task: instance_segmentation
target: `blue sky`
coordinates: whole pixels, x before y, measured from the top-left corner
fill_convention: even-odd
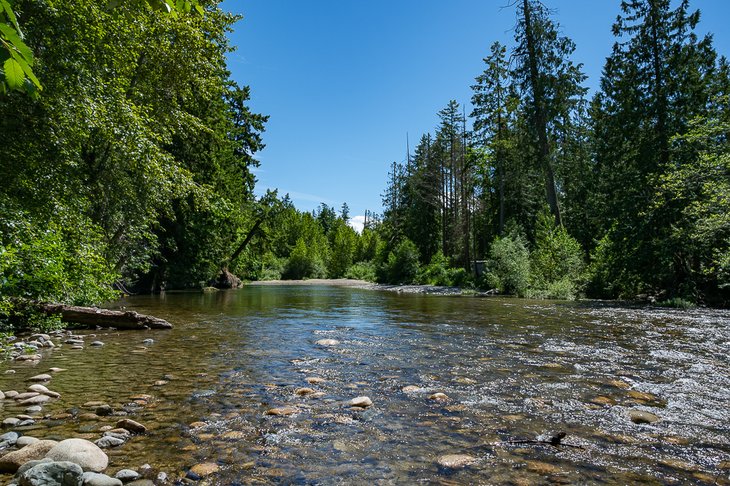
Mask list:
[[[438,122],[436,113],[452,99],[468,104],[471,97],[470,85],[483,68],[482,59],[495,39],[511,46],[516,13],[509,0],[308,0],[226,0],[222,8],[245,16],[229,37],[238,50],[229,56],[229,67],[237,83],[252,86],[252,109],[271,116],[264,137],[267,148],[259,154],[257,193],[276,187],[281,195],[288,192],[298,209],[311,210],[322,202],[338,208],[347,201],[353,216],[363,214],[366,209],[379,212],[390,163],[405,160],[407,132],[413,147],[422,134],[433,130]],[[564,34],[573,39],[577,46],[573,61],[583,63],[591,90],[596,88],[604,61],[612,46],[611,26],[619,11],[620,0],[544,0],[554,11]],[[718,53],[730,55],[730,34],[727,29],[730,12],[729,0],[693,0],[690,5],[703,11],[699,32],[713,32]]]

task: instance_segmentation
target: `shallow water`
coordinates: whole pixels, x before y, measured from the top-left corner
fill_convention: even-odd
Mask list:
[[[18,373],[0,376],[2,390],[25,390],[27,378],[55,366],[69,369],[55,375],[47,386],[63,397],[44,406],[44,416],[69,411],[85,413],[84,402],[100,400],[120,411],[136,394],[150,394],[152,400],[129,415],[151,430],[110,452],[110,472],[147,463],[175,480],[196,463],[216,462],[221,470],[207,480],[211,484],[547,484],[730,484],[730,314],[709,310],[681,311],[634,309],[599,304],[540,302],[513,299],[411,295],[348,288],[279,286],[253,287],[209,294],[177,293],[124,299],[119,305],[168,319],[176,326],[172,331],[96,332],[104,347],[72,351],[68,345],[48,352],[38,366],[3,362],[0,373],[11,366]],[[57,439],[80,436],[95,440],[102,425],[114,425],[118,417],[81,420],[40,420],[23,433]],[[436,461],[444,454],[471,454],[477,461],[466,469],[442,469]],[[556,431],[566,431],[565,446],[518,442]],[[653,424],[635,424],[627,417],[630,410],[647,410],[661,419]],[[346,401],[365,394],[375,404],[366,410],[351,410]],[[295,405],[299,413],[284,417],[265,415],[267,409]],[[308,386],[325,394],[317,398],[297,397],[295,389]],[[22,410],[8,400],[0,403],[3,418]],[[428,399],[436,391],[448,395],[446,402]],[[319,339],[336,339],[337,346],[317,346]],[[305,377],[322,377],[325,383],[309,385]],[[141,346],[145,338],[154,338],[154,344]]]

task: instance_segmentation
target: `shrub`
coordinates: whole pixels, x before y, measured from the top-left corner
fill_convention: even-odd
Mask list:
[[[482,279],[489,289],[496,288],[502,293],[514,294],[523,297],[527,292],[530,281],[530,256],[524,236],[514,232],[504,237],[497,237],[492,243],[487,264],[487,271]]]
[[[584,265],[582,250],[578,241],[571,237],[563,226],[556,226],[549,211],[544,211],[539,215],[537,223],[535,248],[531,255],[531,294],[543,298],[566,299],[574,299],[583,276]]]
[[[389,253],[387,259],[387,282],[395,284],[412,283],[416,280],[419,268],[419,253],[417,248],[413,242],[406,238],[399,243],[392,252]]]
[[[440,250],[435,254],[433,255],[429,264],[419,270],[417,281],[421,284],[426,285],[451,285],[449,275],[449,263],[447,259]]]
[[[326,277],[326,268],[324,262],[321,257],[312,250],[308,248],[303,238],[299,238],[296,243],[295,247],[291,253],[284,269],[283,278],[288,279],[322,278]]]
[[[369,281],[370,282],[376,282],[376,268],[374,263],[370,262],[359,262],[355,264],[350,266],[345,274],[345,278],[352,279]]]

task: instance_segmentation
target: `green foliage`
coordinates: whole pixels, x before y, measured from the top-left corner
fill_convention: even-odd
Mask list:
[[[563,226],[556,226],[549,211],[544,211],[539,215],[537,224],[535,247],[531,254],[531,264],[532,292],[534,296],[543,295],[547,298],[574,299],[579,285],[583,277],[584,265],[581,246],[575,239],[571,237]]]
[[[530,255],[525,238],[517,232],[513,232],[505,236],[496,238],[492,243],[487,264],[487,270],[484,276],[484,282],[489,289],[496,288],[502,293],[525,296],[528,290],[531,276],[530,271]]]
[[[115,297],[112,285],[117,277],[103,257],[104,247],[98,230],[87,219],[69,214],[59,214],[56,219],[48,221],[33,220],[23,213],[9,212],[0,206],[3,222],[0,226],[0,294],[37,300],[80,305],[97,304]]]
[[[332,232],[332,238],[331,249],[328,264],[328,273],[330,278],[340,278],[344,276],[348,268],[352,265],[356,234],[354,230],[348,226],[341,218],[335,225],[335,229]]]
[[[404,239],[396,246],[394,250],[389,252],[383,266],[383,271],[379,272],[378,281],[385,283],[398,284],[411,284],[415,282],[419,269],[419,253],[417,248],[413,242],[408,239]]]
[[[421,267],[418,273],[417,280],[419,284],[428,285],[466,287],[473,285],[471,275],[465,269],[451,267],[447,258],[439,250],[431,259],[429,264]]]
[[[291,279],[326,278],[326,269],[323,260],[316,250],[306,244],[304,238],[299,238],[296,243],[289,257],[282,278]]]
[[[370,282],[374,282],[377,280],[376,275],[376,271],[375,264],[371,262],[366,262],[363,261],[356,263],[349,267],[345,274],[345,278],[352,279],[360,280],[364,280]]]
[[[696,304],[688,300],[684,299],[680,297],[675,297],[670,299],[662,301],[657,302],[656,305],[660,307],[672,308],[681,309],[690,309],[696,307]]]

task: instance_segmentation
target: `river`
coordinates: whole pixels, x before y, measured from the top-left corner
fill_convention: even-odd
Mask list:
[[[109,449],[110,472],[147,463],[175,480],[197,463],[216,463],[220,470],[205,480],[210,484],[688,484],[730,484],[730,316],[726,311],[646,309],[595,303],[572,303],[460,296],[432,296],[324,286],[253,286],[214,293],[174,293],[126,298],[117,305],[164,318],[176,325],[172,331],[96,332],[85,340],[101,340],[106,345],[75,350],[66,345],[47,352],[38,366],[2,362],[0,373],[12,366],[16,374],[0,374],[3,390],[24,390],[28,377],[54,367],[65,368],[47,386],[63,395],[45,406],[37,422],[21,431],[38,438],[100,438],[99,428],[118,418],[83,415],[86,401],[104,401],[150,429],[117,448]],[[439,457],[452,454],[470,455],[469,466],[450,468],[439,464]],[[637,411],[648,412],[659,419],[651,423],[634,423],[629,416]],[[559,431],[567,434],[559,446],[534,441]],[[374,405],[361,409],[348,406],[349,399],[367,395]],[[294,406],[293,415],[266,415],[269,409]],[[7,400],[0,403],[4,416],[20,411]],[[139,394],[149,395],[146,401],[132,399]]]

